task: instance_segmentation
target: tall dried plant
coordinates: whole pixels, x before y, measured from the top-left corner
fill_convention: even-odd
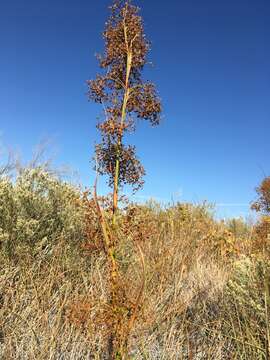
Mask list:
[[[143,79],[142,74],[143,69],[147,62],[147,55],[150,49],[150,45],[144,33],[143,22],[139,12],[139,8],[135,6],[129,1],[116,0],[110,8],[111,14],[106,24],[103,36],[105,43],[105,50],[103,55],[98,55],[99,65],[103,73],[97,75],[96,79],[87,81],[89,89],[88,95],[91,100],[102,105],[104,113],[103,120],[96,125],[101,134],[101,143],[96,146],[96,169],[99,174],[108,176],[108,185],[113,188],[112,207],[112,217],[108,220],[98,202],[98,198],[96,194],[96,186],[94,196],[102,230],[105,250],[110,270],[110,300],[112,313],[123,314],[123,306],[129,309],[125,327],[123,323],[123,315],[117,315],[111,325],[111,333],[109,339],[109,358],[124,358],[127,353],[127,347],[128,335],[135,318],[136,306],[132,309],[125,304],[127,300],[123,291],[117,258],[116,254],[120,241],[117,235],[119,191],[126,184],[131,185],[134,191],[140,189],[143,184],[144,168],[136,156],[135,146],[125,144],[124,137],[129,132],[135,132],[137,120],[147,120],[154,126],[160,123],[161,103],[153,83]],[[141,288],[138,292],[138,297],[135,303],[138,307],[142,292]],[[143,265],[143,255],[139,249],[142,265]]]
[[[160,121],[161,104],[156,92],[154,84],[142,79],[142,71],[147,62],[147,54],[149,50],[149,43],[145,37],[142,19],[139,15],[139,9],[131,4],[130,1],[125,2],[118,0],[110,7],[111,15],[107,23],[103,36],[105,43],[105,53],[98,56],[100,68],[104,70],[102,74],[97,75],[96,79],[88,81],[89,91],[89,98],[103,105],[104,113],[104,121],[99,123],[96,127],[100,130],[102,139],[100,144],[96,146],[96,154],[99,165],[98,169],[99,173],[109,175],[109,184],[113,189],[113,204],[114,224],[116,221],[116,216],[118,205],[118,192],[122,185],[129,184],[137,191],[143,184],[144,168],[136,157],[134,146],[124,144],[123,140],[125,133],[135,131],[136,119],[147,120],[153,125],[158,125]]]

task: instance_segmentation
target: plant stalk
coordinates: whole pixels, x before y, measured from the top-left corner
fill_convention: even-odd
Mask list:
[[[125,41],[127,52],[126,70],[125,89],[123,103],[122,107],[120,127],[120,132],[118,136],[117,149],[117,153],[115,165],[114,183],[113,194],[113,218],[112,220],[114,228],[116,225],[116,221],[118,206],[119,181],[120,165],[120,154],[122,142],[123,134],[123,126],[125,122],[126,118],[127,103],[129,98],[130,89],[129,86],[129,82],[130,74],[132,66],[132,50],[128,43],[127,31],[127,27],[124,20],[123,25]]]

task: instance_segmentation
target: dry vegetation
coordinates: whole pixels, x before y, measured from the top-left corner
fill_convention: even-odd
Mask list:
[[[121,311],[126,313],[134,306],[141,286],[143,272],[145,280],[143,298],[137,310],[135,323],[130,332],[128,350],[129,358],[138,359],[267,359],[269,348],[269,282],[267,275],[270,269],[269,253],[262,234],[241,220],[231,220],[226,223],[214,220],[208,205],[175,204],[165,208],[154,202],[143,205],[129,204],[124,201],[120,211],[118,233],[121,245],[116,255],[121,271],[126,300]],[[0,358],[8,359],[107,359],[107,338],[113,318],[106,300],[110,291],[108,280],[108,265],[100,240],[101,234],[93,199],[72,186],[49,174],[41,168],[23,170],[14,182],[3,176],[0,183],[0,239],[1,243],[0,314]],[[143,251],[145,263],[144,272],[141,263],[137,242]],[[107,199],[99,199],[105,210]]]
[[[149,43],[144,34],[139,9],[129,1],[115,0],[111,9],[111,15],[104,30],[105,52],[99,57],[102,73],[88,82],[90,99],[102,104],[104,112],[103,121],[97,125],[101,135],[101,143],[96,146],[96,172],[107,177],[114,194],[98,198],[96,185],[92,192],[85,192],[62,180],[36,161],[23,168],[10,158],[8,165],[0,167],[0,356],[3,360],[15,359],[165,359],[221,359],[269,359],[270,332],[269,327],[270,296],[269,291],[270,251],[269,245],[270,179],[266,178],[257,190],[259,197],[252,207],[264,214],[254,227],[240,219],[216,221],[210,206],[179,203],[162,206],[158,203],[132,204],[119,193],[126,183],[136,190],[143,185],[144,169],[136,156],[135,147],[125,143],[127,133],[135,130],[138,120],[148,120],[151,125],[159,125],[161,106],[154,84],[143,79],[141,73],[148,60]],[[14,177],[8,176],[18,168]]]

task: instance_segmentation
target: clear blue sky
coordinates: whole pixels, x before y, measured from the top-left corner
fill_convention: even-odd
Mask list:
[[[176,200],[200,201],[205,199],[218,204],[219,214],[230,215],[247,214],[249,202],[255,198],[254,188],[266,174],[270,174],[269,150],[270,114],[270,0],[173,0],[169,1],[137,0],[137,4],[142,8],[146,32],[152,43],[151,59],[156,65],[144,73],[146,77],[156,82],[164,107],[162,125],[153,129],[142,123],[131,141],[137,145],[138,153],[147,171],[145,189],[137,194],[139,198],[155,197],[167,201],[173,196]],[[29,157],[33,147],[44,137],[53,138],[57,151],[56,162],[68,164],[80,172],[82,183],[92,185],[94,176],[88,161],[93,153],[93,143],[99,139],[94,123],[101,110],[97,106],[87,101],[85,80],[94,78],[98,70],[94,54],[103,50],[101,34],[108,12],[107,7],[111,1],[103,0],[23,0],[1,1],[0,8],[0,129],[1,139],[11,147],[19,148],[25,157]]]

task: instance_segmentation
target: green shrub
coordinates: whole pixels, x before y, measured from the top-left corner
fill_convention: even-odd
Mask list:
[[[268,316],[269,310],[269,299],[267,296],[269,284],[268,276],[270,269],[270,262],[255,257],[254,259],[244,256],[234,263],[234,270],[230,279],[225,289],[224,298],[224,306],[226,310],[223,333],[230,337],[233,341],[234,353],[241,355],[245,354],[245,358],[249,359],[253,358],[260,359],[268,358],[269,345],[268,343],[269,333],[268,326],[269,320]]]
[[[18,176],[14,182],[7,178],[0,179],[0,242],[3,252],[8,258],[13,259],[26,253],[33,255],[37,254],[41,251],[44,253],[49,253],[51,248],[60,238],[64,238],[66,242],[73,243],[82,238],[83,234],[83,216],[82,207],[80,201],[80,192],[74,187],[64,182],[40,168],[34,169],[25,169]]]

